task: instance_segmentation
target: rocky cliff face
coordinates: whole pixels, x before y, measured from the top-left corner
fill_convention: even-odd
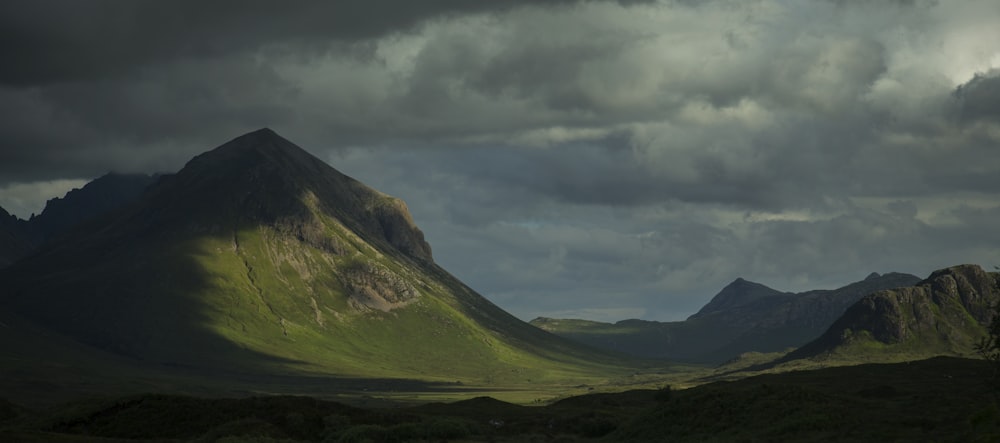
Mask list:
[[[901,352],[920,354],[971,354],[973,344],[985,333],[985,328],[991,320],[992,309],[1000,300],[1000,274],[987,272],[975,265],[960,265],[937,271],[915,286],[875,292],[865,297],[850,307],[822,336],[791,354],[788,359],[802,358],[834,353],[851,354],[866,346],[877,345],[883,353]]]

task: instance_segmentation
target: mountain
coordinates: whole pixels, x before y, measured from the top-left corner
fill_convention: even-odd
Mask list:
[[[986,335],[986,329],[992,319],[993,307],[1000,303],[1000,273],[990,273],[975,265],[960,265],[936,271],[915,286],[879,291],[866,296],[853,305],[821,336],[786,356],[784,361],[806,358],[879,359],[914,359],[940,355],[972,355],[974,343]]]
[[[35,249],[36,245],[35,237],[25,222],[10,214],[2,208],[0,208],[0,268],[4,268],[12,263],[25,256]]]
[[[273,372],[300,371],[358,377],[411,377],[425,379],[474,379],[486,382],[542,380],[621,368],[610,357],[534,328],[493,305],[434,263],[431,250],[403,202],[347,177],[267,128],[239,137],[188,162],[178,173],[161,177],[134,201],[88,228],[74,230],[42,247],[36,254],[0,271],[0,310],[103,351],[161,366]]]
[[[920,281],[919,277],[900,273],[890,273],[883,275],[873,274],[864,280],[833,290],[818,290],[796,293],[780,292],[764,285],[739,278],[724,288],[704,307],[685,321],[675,322],[662,322],[638,320],[625,320],[613,324],[589,321],[538,318],[530,322],[535,326],[556,334],[596,347],[644,357],[663,358],[680,361],[702,363],[721,363],[747,352],[776,352],[800,346],[819,336],[852,304],[871,292],[914,284]]]
[[[776,300],[775,298],[791,293],[783,293],[758,283],[747,281],[742,278],[738,278],[725,287],[695,314],[691,315],[688,319],[694,319],[715,313],[726,312],[741,307],[759,305],[762,300]]]
[[[71,190],[64,196],[48,200],[42,212],[26,221],[19,219],[0,208],[0,269],[33,252],[49,239],[63,234],[67,231],[115,210],[134,200],[158,177],[142,174],[125,174],[109,173],[88,183],[81,188]]]
[[[151,184],[156,180],[157,176],[142,174],[121,174],[112,172],[91,181],[81,188],[71,190],[63,197],[58,197],[48,200],[42,212],[31,217],[29,222],[33,228],[47,238],[59,235],[74,227],[117,209],[134,200]]]

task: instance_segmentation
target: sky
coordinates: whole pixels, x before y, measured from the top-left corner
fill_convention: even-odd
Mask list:
[[[0,206],[23,218],[40,211],[46,201],[107,172],[174,172],[192,157],[246,132],[267,126],[342,171],[379,190],[404,199],[433,248],[436,261],[498,305],[525,320],[542,316],[614,321],[629,318],[680,320],[694,312],[737,276],[788,291],[838,287],[876,272],[908,272],[923,277],[936,269],[961,263],[1000,266],[1000,3],[994,0],[880,1],[829,0],[585,1],[338,0],[321,2],[223,1],[0,1]]]

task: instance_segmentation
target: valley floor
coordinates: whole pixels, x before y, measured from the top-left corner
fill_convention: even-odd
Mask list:
[[[314,397],[278,395],[223,399],[188,395],[149,394],[71,402],[44,408],[26,408],[8,402],[0,403],[0,441],[76,442],[177,441],[278,441],[291,442],[324,441],[729,441],[1000,441],[1000,411],[995,390],[987,383],[992,370],[987,361],[942,357],[906,363],[871,364],[761,375],[738,380],[715,382],[686,389],[631,389],[623,383],[617,387],[621,392],[596,392],[585,386],[574,387],[585,394],[533,406],[519,405],[482,396],[450,403],[433,402],[438,398],[476,396],[480,390],[449,386],[395,396],[373,393],[349,399],[353,405]],[[525,397],[551,391],[530,392],[514,386],[511,391]],[[615,390],[609,384],[598,389]]]

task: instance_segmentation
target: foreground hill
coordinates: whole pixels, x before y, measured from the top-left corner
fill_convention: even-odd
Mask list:
[[[0,400],[0,440],[52,442],[129,441],[458,441],[481,442],[569,441],[686,442],[772,441],[791,442],[836,441],[852,442],[917,441],[961,442],[994,441],[1000,437],[1000,414],[983,382],[990,368],[986,361],[952,358],[939,358],[904,364],[874,364],[759,376],[732,382],[713,383],[685,390],[636,390],[569,397],[545,406],[521,406],[483,397],[453,403],[368,409],[312,398],[286,396],[214,399],[185,396],[145,395],[77,403],[34,412]]]
[[[936,271],[917,285],[872,293],[851,306],[823,335],[786,356],[781,361],[801,359],[842,359],[858,361],[886,361],[922,358],[935,355],[973,355],[975,345],[986,333],[994,312],[993,308],[1000,302],[1000,273],[990,273],[975,265],[960,265]]]
[[[190,368],[223,368],[247,371],[292,371],[373,377],[404,377],[491,382],[526,382],[588,376],[619,368],[611,358],[534,328],[496,307],[435,264],[430,249],[402,201],[380,193],[344,175],[266,128],[240,137],[195,158],[176,174],[162,177],[133,202],[86,230],[75,230],[43,247],[34,255],[0,271],[0,310],[95,348],[144,363]]]
[[[865,279],[834,290],[817,290],[800,293],[781,292],[740,278],[723,288],[705,307],[684,322],[662,322],[638,320],[625,320],[613,324],[580,320],[570,320],[539,318],[532,320],[532,324],[547,331],[597,347],[645,357],[666,358],[681,361],[707,363],[720,363],[734,358],[745,352],[776,352],[800,346],[819,336],[852,304],[871,292],[914,284],[920,281],[918,277],[907,274],[893,273],[882,275],[873,273]]]

